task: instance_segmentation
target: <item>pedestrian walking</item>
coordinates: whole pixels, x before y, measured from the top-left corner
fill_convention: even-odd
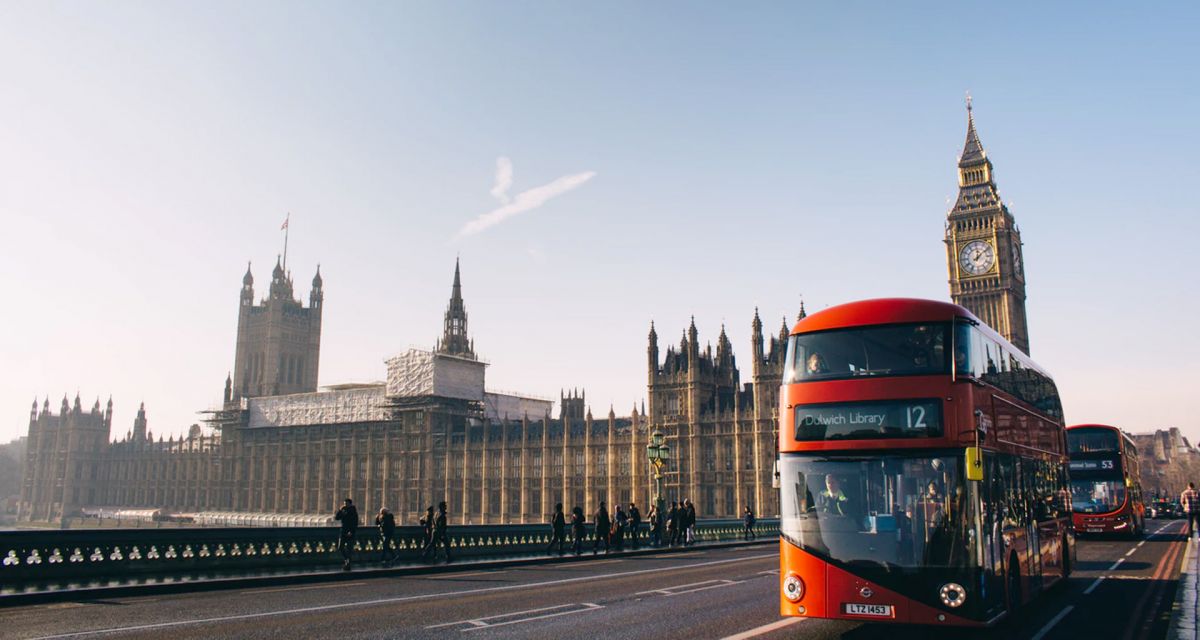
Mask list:
[[[659,514],[656,504],[653,503],[647,516],[647,520],[649,528],[649,542],[652,547],[658,547],[661,543],[661,532],[659,526]]]
[[[672,501],[670,509],[667,516],[667,546],[675,546],[678,541],[680,530],[680,512],[677,502]]]
[[[623,511],[622,507],[619,503],[616,509],[616,513],[614,517],[615,525],[612,536],[617,551],[622,551],[624,543],[624,535],[628,525],[628,515]]]
[[[595,525],[593,549],[593,554],[596,555],[600,544],[604,544],[606,556],[610,551],[609,537],[611,524],[605,501],[601,501],[598,509],[595,515]]]
[[[686,512],[684,517],[685,523],[685,529],[686,533],[685,544],[689,546],[694,544],[695,540],[695,535],[694,530],[696,522],[696,512],[693,504],[690,499],[686,499]]]
[[[564,554],[565,538],[566,534],[565,529],[566,526],[562,503],[557,503],[551,521],[552,535],[552,539],[547,549],[548,553],[552,551],[556,543],[558,544],[558,551],[560,556]]]
[[[629,533],[631,540],[633,550],[638,550],[640,545],[639,538],[639,533],[641,522],[641,515],[635,504],[631,502],[629,505]]]
[[[743,517],[744,531],[744,540],[754,540],[756,537],[754,532],[754,528],[756,521],[754,514],[751,508],[747,506],[744,511]]]
[[[1188,537],[1191,538],[1197,530],[1197,525],[1200,524],[1200,493],[1196,490],[1194,482],[1189,482],[1188,487],[1181,495],[1181,506],[1187,519],[1188,527]]]
[[[435,520],[434,508],[431,504],[427,509],[425,514],[419,521],[423,531],[423,537],[422,548],[427,547],[432,539]]]
[[[581,508],[577,506],[573,508],[571,524],[573,537],[573,551],[576,556],[581,555],[583,540],[586,534],[585,516]]]
[[[450,552],[448,536],[447,509],[447,503],[444,501],[438,503],[438,512],[434,518],[431,536],[422,554],[422,558],[436,561],[437,555],[437,548],[440,543],[445,554],[446,563],[450,563],[452,559]]]
[[[347,497],[344,501],[344,505],[335,514],[335,519],[340,522],[339,549],[344,560],[343,570],[347,571],[351,570],[352,556],[356,533],[359,522],[359,516],[356,508],[351,498]]]
[[[380,561],[386,567],[391,565],[395,558],[396,554],[394,543],[395,526],[396,527],[394,515],[387,508],[381,508],[375,520],[376,524],[379,529],[381,546],[380,545],[381,553]]]

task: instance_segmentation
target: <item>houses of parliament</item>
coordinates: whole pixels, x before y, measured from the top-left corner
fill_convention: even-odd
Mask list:
[[[752,319],[750,379],[744,382],[724,328],[712,346],[703,347],[694,320],[678,343],[662,349],[653,322],[647,340],[647,402],[623,415],[593,416],[583,392],[561,393],[557,418],[548,399],[487,391],[485,368],[470,337],[460,266],[456,263],[441,336],[431,350],[412,349],[387,360],[385,382],[317,387],[324,281],[317,270],[306,304],[296,298],[291,274],[277,262],[265,297],[256,302],[253,273],[247,268],[238,297],[238,327],[232,374],[226,378],[222,406],[207,412],[206,427],[193,426],[187,436],[154,439],[144,405],[126,434],[112,441],[112,401],[86,409],[78,398],[63,398],[56,414],[47,398],[31,407],[18,522],[57,525],[97,509],[160,509],[175,513],[328,515],[349,495],[366,515],[386,506],[403,522],[414,523],[427,506],[446,499],[455,523],[544,523],[557,502],[594,511],[599,503],[651,503],[656,483],[645,453],[652,432],[661,431],[671,446],[671,460],[664,470],[663,493],[665,500],[692,499],[702,517],[737,517],[747,505],[762,516],[780,512],[773,479],[777,437],[776,414],[789,326],[767,332],[756,310]],[[951,297],[1028,351],[1019,231],[996,191],[991,168],[968,107],[967,141],[958,166],[960,194],[946,221]]]

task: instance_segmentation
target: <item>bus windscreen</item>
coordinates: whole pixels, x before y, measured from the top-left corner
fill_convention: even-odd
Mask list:
[[[846,379],[854,377],[949,374],[947,351],[949,323],[919,323],[849,328],[796,335],[791,338],[783,383]]]

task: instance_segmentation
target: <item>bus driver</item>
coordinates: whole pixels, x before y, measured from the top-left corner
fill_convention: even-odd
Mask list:
[[[848,506],[848,499],[845,494],[841,489],[840,482],[838,478],[832,474],[828,474],[825,478],[825,482],[826,488],[819,494],[819,511],[835,515],[848,515],[849,511]]]

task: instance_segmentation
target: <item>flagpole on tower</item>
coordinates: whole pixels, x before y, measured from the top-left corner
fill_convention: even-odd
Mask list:
[[[285,233],[285,239],[283,253],[283,268],[286,274],[286,270],[287,250],[289,229],[290,215],[289,211],[281,228]]]

